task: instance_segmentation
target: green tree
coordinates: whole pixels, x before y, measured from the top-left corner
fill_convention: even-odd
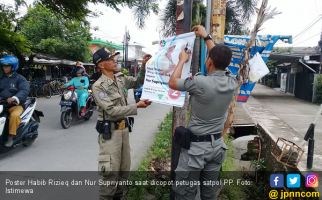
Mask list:
[[[144,25],[145,18],[151,14],[151,12],[158,13],[158,0],[58,0],[60,1],[54,0],[38,0],[36,1],[44,6],[44,7],[49,8],[55,12],[55,13],[59,13],[64,16],[68,18],[72,18],[81,19],[90,14],[95,15],[97,14],[88,9],[88,3],[100,4],[104,4],[108,7],[115,9],[116,11],[120,11],[119,6],[127,6],[132,9],[135,16],[137,20],[137,24],[141,29]]]
[[[98,15],[88,9],[88,3],[103,4],[120,12],[120,7],[127,6],[133,9],[134,16],[136,17],[138,26],[142,28],[144,25],[145,18],[153,12],[158,13],[158,0],[57,0],[35,0],[35,4],[39,4],[55,13],[61,19],[72,19],[82,21],[86,16],[93,15]],[[15,0],[16,5],[15,9],[6,7],[3,3],[0,3],[0,49],[1,51],[5,50],[21,56],[30,52],[31,45],[25,37],[23,32],[17,32],[17,29],[21,29],[20,27],[16,27],[16,24],[21,24],[19,19],[16,18],[16,12],[20,6],[28,6],[24,0]],[[54,44],[61,47],[67,44],[59,43],[58,45],[56,37],[40,42],[45,45]],[[45,49],[41,44],[38,48],[33,47],[32,49]],[[72,43],[78,44],[75,39]],[[30,36],[29,39],[34,40]],[[78,45],[74,46],[78,49]],[[68,51],[67,54],[72,52]],[[52,32],[48,33],[52,35]]]
[[[0,3],[0,54],[2,51],[11,52],[19,56],[20,54],[22,57],[22,53],[26,53],[30,52],[30,45],[28,41],[24,35],[20,33],[16,32],[15,22],[16,18],[16,14],[12,8],[8,7],[3,4]]]
[[[225,30],[226,34],[243,34],[246,30],[246,25],[249,21],[250,17],[255,13],[255,7],[258,0],[227,0],[226,11],[226,26]],[[162,32],[164,36],[170,36],[175,34],[176,18],[176,0],[169,0],[167,6],[163,11],[161,20],[162,20],[163,31]],[[198,24],[205,25],[206,11],[205,6],[199,1],[194,1],[193,8],[193,13],[192,17],[193,25]]]
[[[81,20],[71,19],[62,18],[53,12],[49,9],[46,8],[42,5],[38,4],[33,8],[29,8],[27,14],[23,17],[19,23],[19,32],[25,35],[32,45],[32,50],[33,52],[49,54],[53,55],[57,57],[62,58],[75,60],[90,61],[90,54],[87,41],[91,40],[90,39],[90,28],[89,24],[85,20]]]

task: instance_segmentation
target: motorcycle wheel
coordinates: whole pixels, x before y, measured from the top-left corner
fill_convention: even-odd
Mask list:
[[[52,94],[51,90],[50,85],[47,84],[43,86],[42,91],[44,96],[49,99],[50,97],[51,99]]]
[[[29,138],[23,141],[22,144],[24,147],[28,147],[29,146],[35,141],[36,137],[32,137],[34,138]]]
[[[61,114],[61,119],[60,119],[62,127],[65,129],[67,129],[71,126],[72,118],[72,112],[70,111],[63,111]]]
[[[93,115],[93,111],[89,111],[85,117],[84,116],[85,121],[88,121],[91,117]]]

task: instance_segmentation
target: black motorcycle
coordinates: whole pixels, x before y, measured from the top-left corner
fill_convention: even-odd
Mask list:
[[[89,95],[87,99],[86,106],[86,111],[84,116],[81,116],[80,111],[78,107],[78,101],[77,94],[75,90],[75,87],[71,86],[66,89],[61,97],[60,106],[61,104],[61,114],[60,121],[63,128],[66,129],[70,127],[73,120],[74,119],[80,120],[84,119],[85,120],[89,120],[93,114],[95,105],[91,91],[89,91]]]
[[[24,107],[24,111],[21,115],[21,122],[17,130],[17,134],[13,140],[13,144],[11,147],[7,147],[4,145],[8,138],[9,126],[9,118],[8,120],[9,112],[9,106],[6,101],[0,101],[0,152],[3,153],[8,151],[20,145],[27,146],[31,145],[35,140],[38,136],[38,129],[40,121],[40,117],[44,116],[42,112],[35,109],[36,107],[36,98],[31,97],[26,100]]]

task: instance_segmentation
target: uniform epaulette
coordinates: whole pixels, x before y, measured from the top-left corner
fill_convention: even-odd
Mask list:
[[[124,74],[122,72],[118,72],[114,74],[116,77],[124,77]]]

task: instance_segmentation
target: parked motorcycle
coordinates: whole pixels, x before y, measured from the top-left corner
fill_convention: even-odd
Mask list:
[[[78,107],[78,101],[77,94],[75,90],[75,87],[71,86],[66,89],[61,97],[60,106],[61,104],[61,115],[60,120],[61,124],[64,129],[68,129],[71,125],[73,119],[80,120],[84,119],[86,121],[90,119],[93,114],[95,105],[94,100],[92,94],[92,93],[89,89],[89,95],[87,99],[86,106],[86,112],[84,116],[80,116],[80,111]]]
[[[17,130],[17,134],[13,141],[13,146],[9,147],[4,146],[4,145],[8,138],[9,126],[9,118],[8,120],[9,112],[9,106],[6,101],[0,101],[0,153],[6,152],[20,145],[22,145],[26,147],[32,144],[38,136],[38,129],[40,121],[40,117],[44,117],[42,112],[35,109],[37,103],[36,98],[30,97],[26,101],[24,105],[24,111],[21,115],[21,122]]]
[[[140,101],[141,95],[142,97],[143,86],[139,87],[138,89],[134,89],[134,98],[136,102],[136,103]]]

